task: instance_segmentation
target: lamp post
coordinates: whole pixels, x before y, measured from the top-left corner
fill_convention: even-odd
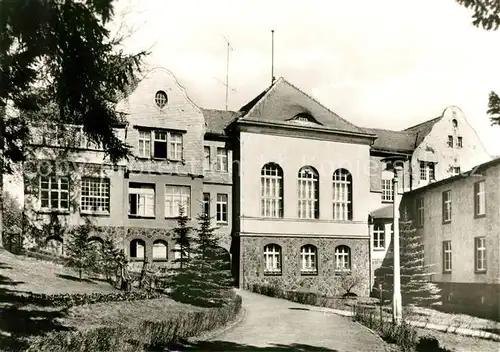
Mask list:
[[[393,321],[396,325],[400,325],[402,320],[402,302],[400,278],[400,253],[399,230],[399,215],[398,182],[398,170],[403,168],[406,158],[397,156],[393,157],[389,157],[382,160],[382,161],[387,163],[387,169],[394,171],[394,176],[392,181],[393,187],[393,311]]]

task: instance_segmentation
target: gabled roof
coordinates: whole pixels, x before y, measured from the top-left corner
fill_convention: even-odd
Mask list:
[[[210,109],[200,108],[203,114],[205,119],[206,133],[224,136],[226,135],[225,128],[241,114],[240,112],[222,110]]]
[[[368,132],[377,136],[377,138],[370,149],[385,152],[389,152],[412,153],[416,147],[415,144],[416,137],[415,133],[402,131],[396,131],[383,129],[363,128]]]
[[[348,133],[370,137],[370,134],[363,129],[347,121],[322,105],[313,98],[291,84],[281,77],[270,87],[257,96],[257,97],[240,109],[242,116],[239,120],[246,121],[269,122],[274,124],[291,125],[295,125],[290,120],[299,114],[310,114],[318,123],[318,127],[327,131]]]
[[[414,133],[416,136],[416,145],[419,145],[427,135],[431,132],[432,128],[442,117],[443,116],[440,116],[405,129],[404,131]]]

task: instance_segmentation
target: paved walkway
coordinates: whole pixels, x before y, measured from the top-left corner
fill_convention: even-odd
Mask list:
[[[243,297],[243,306],[245,310],[244,320],[234,327],[206,342],[199,342],[195,346],[179,349],[185,351],[279,351],[322,351],[351,352],[368,351],[372,352],[383,351],[388,351],[385,343],[378,337],[362,326],[354,322],[349,318],[322,312],[319,307],[308,306],[280,299],[273,298],[245,291],[237,291]]]

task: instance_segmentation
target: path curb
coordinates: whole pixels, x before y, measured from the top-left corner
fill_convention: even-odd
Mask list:
[[[232,322],[220,328],[200,334],[200,335],[191,338],[187,341],[193,342],[194,341],[207,341],[211,340],[220,335],[238,326],[245,318],[247,313],[245,308],[241,307],[240,311]]]
[[[472,337],[476,337],[489,340],[500,341],[500,335],[480,330],[471,329],[438,324],[429,323],[420,321],[408,321],[407,323],[410,325],[426,329],[439,331],[447,333],[454,333],[454,334]],[[341,310],[323,307],[316,307],[319,311],[328,312],[344,316],[353,317],[354,315],[351,311]]]

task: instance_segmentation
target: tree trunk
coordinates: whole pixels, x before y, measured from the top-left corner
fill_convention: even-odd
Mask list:
[[[4,169],[4,131],[5,127],[6,105],[0,101],[0,248],[3,248],[4,243],[3,242],[3,200],[3,191],[4,187],[3,183]]]

